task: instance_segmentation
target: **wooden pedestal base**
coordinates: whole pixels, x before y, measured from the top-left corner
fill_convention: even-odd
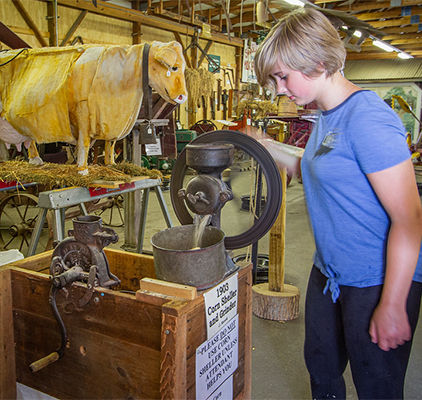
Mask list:
[[[294,319],[299,316],[299,308],[300,292],[298,288],[294,286],[285,284],[282,292],[269,291],[268,283],[263,283],[252,286],[252,308],[253,314],[261,318],[272,320],[285,321]]]

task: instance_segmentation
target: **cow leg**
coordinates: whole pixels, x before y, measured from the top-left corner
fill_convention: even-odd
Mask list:
[[[83,135],[81,131],[79,133],[77,148],[78,146],[78,170],[79,174],[83,175],[87,175],[88,173],[88,168],[87,164],[88,158],[88,153],[90,145],[90,138],[85,135],[86,136]]]
[[[105,165],[115,165],[114,152],[116,141],[105,140]]]
[[[44,162],[43,161],[39,155],[36,145],[34,141],[31,141],[29,145],[28,152],[28,154],[29,164],[36,165],[43,165]]]

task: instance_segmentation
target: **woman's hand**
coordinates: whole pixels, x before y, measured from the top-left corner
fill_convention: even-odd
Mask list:
[[[391,224],[388,235],[386,272],[380,301],[373,314],[370,324],[369,333],[373,342],[378,344],[381,349],[386,351],[396,348],[411,339],[411,331],[406,310],[407,299],[419,255],[422,235],[422,212],[420,199],[414,176],[413,162],[409,159],[403,162],[385,170],[369,174],[367,176],[378,197],[389,216]]]
[[[377,344],[382,350],[387,351],[394,349],[410,340],[412,336],[411,330],[406,311],[403,307],[399,307],[395,305],[383,305],[381,302],[374,311],[370,324],[369,332],[372,342]]]

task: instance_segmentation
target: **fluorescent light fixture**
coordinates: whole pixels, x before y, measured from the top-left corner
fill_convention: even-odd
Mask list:
[[[379,40],[373,40],[373,45],[374,45],[380,48],[385,51],[390,52],[394,51],[394,47],[393,49],[391,46],[384,42]]]
[[[362,34],[359,30],[355,30],[353,34],[355,36],[359,38],[363,35]]]
[[[398,52],[398,54],[397,54],[399,58],[404,59],[409,59],[414,57],[408,54],[409,53],[402,52]]]
[[[393,51],[397,52],[397,56],[402,59],[408,59],[413,58],[413,56],[383,41],[378,39],[375,37],[371,35],[370,37],[372,40],[373,45],[374,45],[388,52],[393,52]]]
[[[304,6],[304,2],[303,2],[299,0],[283,0],[290,4],[303,7]]]

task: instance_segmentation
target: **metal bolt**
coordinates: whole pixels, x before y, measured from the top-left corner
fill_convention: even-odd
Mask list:
[[[171,332],[170,331],[166,329],[165,332],[166,336],[167,335]]]

